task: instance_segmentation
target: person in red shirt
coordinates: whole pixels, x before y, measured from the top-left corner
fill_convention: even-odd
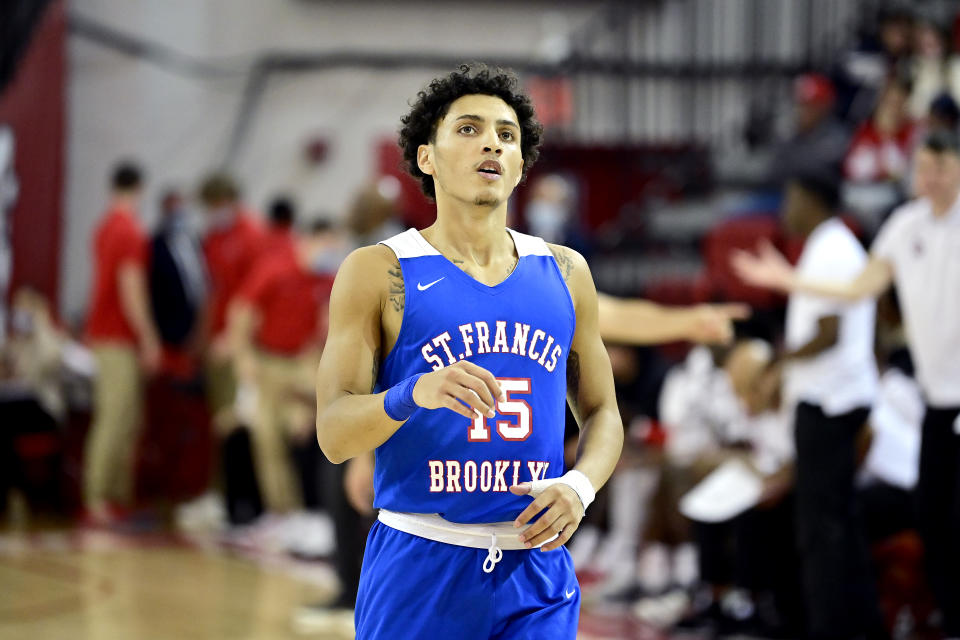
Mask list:
[[[248,384],[256,389],[257,405],[253,427],[254,459],[265,507],[269,513],[286,513],[299,508],[301,503],[288,450],[288,439],[308,439],[312,437],[314,423],[311,408],[294,399],[308,396],[314,387],[315,373],[326,334],[327,306],[335,272],[348,247],[325,222],[313,225],[309,233],[297,239],[294,252],[279,251],[263,255],[245,281],[230,319],[230,329],[240,384]]]
[[[887,83],[879,99],[872,117],[861,125],[855,132],[844,162],[844,171],[846,178],[854,182],[873,183],[902,180],[909,169],[910,159],[915,143],[916,126],[907,113],[907,103],[910,93],[909,82],[894,78]]]
[[[113,173],[110,205],[95,233],[93,252],[95,261],[94,286],[87,326],[87,337],[96,357],[98,368],[95,382],[92,426],[87,438],[84,462],[84,498],[89,520],[98,524],[107,524],[113,517],[113,505],[128,502],[132,496],[133,482],[132,456],[142,412],[142,373],[156,372],[161,356],[160,341],[150,312],[145,273],[147,254],[147,240],[137,218],[142,179],[140,170],[132,164],[122,163]]]
[[[295,218],[295,210],[293,202],[284,195],[273,199],[268,209],[268,222],[261,248],[261,254],[265,255],[280,252],[295,252],[295,236],[294,232]]]
[[[207,215],[208,229],[202,244],[210,280],[209,300],[204,313],[204,333],[207,337],[206,387],[211,414],[219,431],[226,432],[237,424],[234,409],[236,386],[229,341],[226,330],[228,313],[231,304],[262,249],[264,233],[258,218],[240,203],[238,186],[230,177],[222,174],[208,176],[200,188],[199,197]]]

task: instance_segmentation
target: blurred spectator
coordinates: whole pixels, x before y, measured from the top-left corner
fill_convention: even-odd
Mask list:
[[[577,195],[574,184],[570,179],[558,174],[547,174],[535,180],[531,189],[532,195],[525,208],[524,216],[529,233],[542,238],[547,242],[566,245],[588,255],[589,248],[587,239],[580,227],[581,221],[576,208]]]
[[[913,119],[919,120],[926,116],[932,100],[938,95],[945,93],[954,97],[960,96],[960,66],[955,58],[948,56],[948,40],[946,32],[935,22],[929,19],[920,19],[914,27],[914,52],[909,71],[913,84],[909,99],[908,112]]]
[[[28,489],[27,475],[18,454],[18,442],[22,435],[34,433],[56,433],[65,418],[66,406],[60,378],[63,337],[53,323],[47,301],[40,293],[23,287],[15,293],[12,304],[9,340],[0,347],[0,443],[0,515],[5,511],[8,492],[10,488]]]
[[[0,346],[4,344],[7,327],[6,301],[12,266],[12,248],[10,244],[7,213],[16,202],[19,186],[14,168],[15,148],[15,138],[11,129],[4,124],[0,124]]]
[[[905,80],[893,79],[884,87],[871,118],[857,128],[844,161],[844,174],[848,180],[864,183],[893,182],[898,183],[905,178],[915,140],[916,127],[908,115],[906,108],[910,87]],[[889,202],[890,207],[897,203]]]
[[[688,466],[717,450],[724,444],[735,442],[737,436],[729,431],[739,411],[738,403],[727,375],[717,362],[725,354],[698,346],[691,351],[684,362],[671,370],[665,379],[660,398],[660,417],[667,431],[666,449],[669,459],[677,465]]]
[[[202,243],[211,285],[208,304],[205,310],[205,334],[208,345],[206,368],[206,385],[211,414],[219,430],[224,433],[237,425],[234,407],[236,399],[236,383],[231,361],[230,344],[226,329],[228,309],[262,250],[263,232],[257,218],[241,204],[239,197],[239,189],[231,177],[223,174],[213,174],[206,178],[200,188],[199,197],[207,216],[207,232]]]
[[[835,299],[853,301],[875,298],[896,281],[905,320],[904,324],[926,407],[922,428],[920,461],[916,495],[919,529],[923,542],[927,578],[941,608],[943,629],[947,637],[960,637],[960,589],[955,578],[960,568],[960,553],[954,541],[960,538],[958,466],[960,410],[960,369],[956,355],[960,349],[960,324],[944,320],[957,317],[957,297],[943,292],[957,291],[960,272],[952,262],[957,255],[949,241],[960,217],[960,142],[955,134],[941,130],[928,135],[914,157],[916,198],[897,209],[883,226],[872,246],[870,261],[854,276],[844,278],[837,273],[825,273],[819,278],[798,277],[787,261],[771,247],[765,247],[759,258],[739,253],[734,262],[739,275],[752,284],[790,292],[807,292]]]
[[[729,429],[735,425],[739,407],[728,376],[719,365],[727,353],[725,349],[698,346],[691,350],[684,362],[671,369],[664,380],[659,399],[659,416],[665,432],[665,451],[657,470],[658,482],[649,506],[650,512],[643,535],[644,547],[638,560],[638,576],[641,587],[647,592],[657,592],[672,586],[690,586],[697,572],[685,570],[684,564],[692,549],[689,523],[680,513],[678,505],[681,497],[722,461],[724,446],[734,446],[740,437]]]
[[[878,300],[877,325],[879,358],[885,368],[880,379],[877,400],[871,412],[869,421],[872,437],[860,477],[860,497],[864,507],[865,529],[869,540],[875,541],[915,526],[912,493],[917,483],[920,446],[920,435],[924,412],[924,403],[921,390],[914,377],[914,369],[903,330],[901,315],[895,290],[891,290]]]
[[[160,199],[160,220],[151,241],[149,279],[152,308],[163,346],[162,368],[146,387],[147,420],[142,441],[140,497],[160,498],[177,500],[192,497],[206,488],[210,474],[212,441],[199,373],[202,348],[202,314],[207,301],[208,284],[204,260],[197,235],[190,224],[189,211],[179,191],[169,190]],[[199,517],[184,517],[179,507],[177,518],[181,527],[189,520],[193,529],[220,525],[222,509],[211,493],[198,504],[215,505],[207,509],[209,516],[201,525]]]
[[[795,408],[797,528],[802,559],[808,630],[812,637],[852,637],[872,631],[880,624],[875,595],[867,573],[867,553],[855,507],[854,482],[857,443],[876,394],[877,376],[873,353],[875,306],[873,301],[845,303],[829,298],[794,292],[788,301],[785,353],[780,360],[784,365],[784,399]],[[788,232],[805,237],[805,244],[796,269],[806,279],[854,278],[867,262],[866,252],[846,226],[834,217],[839,191],[831,179],[814,175],[798,175],[788,185],[782,220]],[[742,251],[737,258],[738,263],[751,261]],[[764,252],[776,252],[771,246],[765,245]]]
[[[948,93],[940,93],[931,101],[926,119],[926,133],[941,130],[945,130],[953,133],[957,133],[960,122],[960,107],[952,96]]]
[[[740,403],[739,428],[747,444],[746,449],[730,449],[725,452],[726,459],[744,461],[752,474],[762,478],[764,487],[758,503],[732,517],[716,522],[694,522],[698,550],[700,578],[710,589],[697,600],[693,615],[684,620],[683,626],[711,625],[720,633],[751,632],[760,636],[788,637],[797,633],[800,619],[797,610],[799,578],[793,542],[793,506],[788,497],[792,489],[793,465],[793,448],[791,440],[791,421],[779,405],[779,399],[757,392],[763,385],[764,370],[772,363],[773,351],[767,342],[752,340],[739,343],[725,360],[724,369]]]
[[[46,415],[49,421],[61,422],[65,416],[66,406],[60,382],[60,378],[63,336],[53,321],[47,300],[40,293],[28,288],[22,288],[15,293],[11,310],[10,333],[8,342],[0,348],[0,389],[8,390],[16,387],[18,395],[27,394],[33,398]]]
[[[314,225],[309,233],[296,240],[294,253],[277,252],[264,255],[257,261],[241,289],[230,317],[230,329],[237,374],[241,382],[256,389],[256,411],[252,430],[256,469],[265,506],[269,514],[286,514],[303,507],[288,449],[291,440],[314,444],[314,421],[312,412],[302,403],[291,400],[313,393],[315,372],[326,333],[326,311],[334,275],[345,252],[345,241],[325,221]]]
[[[276,252],[294,251],[295,240],[294,235],[294,227],[296,222],[295,207],[293,202],[288,196],[280,196],[272,200],[268,208],[268,222],[262,249],[264,254],[272,254]]]
[[[822,75],[810,73],[799,76],[794,82],[795,126],[791,137],[776,147],[770,166],[770,181],[779,187],[791,176],[803,172],[839,170],[847,149],[849,134],[833,114],[835,91],[829,79]]]
[[[910,158],[917,139],[918,129],[908,116],[906,110],[906,102],[910,86],[904,79],[891,79],[881,93],[875,110],[870,119],[860,125],[855,134],[844,163],[844,173],[846,180],[843,186],[844,205],[864,227],[868,235],[872,236],[885,216],[905,199],[909,183]]]
[[[142,370],[152,374],[157,370],[161,357],[160,340],[151,316],[145,270],[147,258],[147,241],[137,218],[142,183],[141,170],[133,164],[122,163],[114,171],[111,183],[112,193],[108,209],[96,231],[93,254],[95,261],[94,286],[87,328],[87,335],[97,360],[92,426],[87,439],[84,474],[84,496],[89,520],[96,524],[107,524],[113,519],[112,503],[127,503],[132,498],[133,482],[132,455],[142,417]],[[140,362],[138,367],[137,346],[140,350]]]
[[[398,203],[401,188],[399,181],[394,176],[383,176],[375,182],[365,185],[354,198],[347,215],[347,226],[355,246],[364,246],[375,243],[403,231],[399,216]]]
[[[149,276],[151,307],[161,340],[167,352],[165,360],[183,376],[191,367],[188,363],[182,364],[197,348],[200,316],[207,297],[207,278],[201,250],[197,239],[190,226],[184,200],[177,191],[169,191],[163,195],[160,204],[161,220],[151,241]]]
[[[908,349],[895,289],[891,288],[878,301],[877,316],[878,360],[883,368],[877,398],[869,419],[870,439],[858,480],[858,500],[862,509],[865,535],[872,548],[881,609],[888,627],[897,636],[918,635],[934,606],[921,570],[922,548],[914,531],[917,525],[915,490],[919,473],[921,430],[925,410],[923,394],[914,376],[914,366]]]
[[[860,42],[850,51],[842,56],[835,75],[838,91],[837,113],[847,122],[858,123],[866,120],[877,101],[877,97],[888,78],[902,71],[912,51],[913,44],[914,12],[908,3],[895,2],[880,10],[875,31],[869,31],[861,35]]]

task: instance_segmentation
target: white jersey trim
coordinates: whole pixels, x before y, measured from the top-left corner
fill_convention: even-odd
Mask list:
[[[521,233],[509,228],[506,228],[513,238],[519,257],[530,255],[549,256],[553,256],[547,244],[542,238]]]
[[[413,258],[434,255],[441,255],[438,251],[429,244],[425,240],[415,228],[411,228],[403,232],[378,243],[385,245],[392,249],[398,258]]]
[[[437,255],[443,255],[428,243],[417,229],[411,228],[403,232],[380,242],[392,249],[398,258],[413,258]],[[509,228],[507,228],[513,239],[519,258],[530,255],[549,256],[553,255],[546,242],[541,238],[521,233]]]

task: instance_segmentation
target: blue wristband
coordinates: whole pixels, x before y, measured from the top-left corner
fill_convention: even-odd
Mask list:
[[[413,398],[413,392],[415,384],[424,373],[420,373],[411,376],[390,388],[386,393],[384,399],[384,407],[385,411],[390,418],[397,421],[407,420],[418,407]]]

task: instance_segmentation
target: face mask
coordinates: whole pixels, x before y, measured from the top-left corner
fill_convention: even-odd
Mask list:
[[[181,232],[189,229],[189,222],[187,213],[183,210],[180,209],[168,212],[164,219],[164,225],[166,229],[171,232]]]
[[[310,271],[317,275],[322,275],[335,274],[348,252],[344,249],[340,249],[330,248],[318,252],[313,258],[310,263]]]
[[[556,203],[539,200],[535,200],[529,203],[526,214],[526,218],[532,234],[541,237],[546,241],[557,243],[563,240],[564,230],[566,223],[566,211]]]

